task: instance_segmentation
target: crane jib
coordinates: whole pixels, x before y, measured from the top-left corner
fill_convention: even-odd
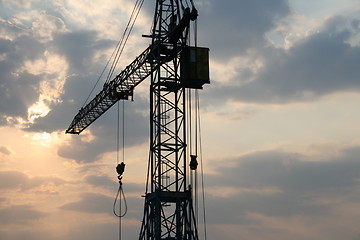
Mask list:
[[[156,69],[159,64],[170,61],[176,57],[182,49],[184,47],[178,46],[169,49],[161,44],[158,44],[150,46],[109,83],[104,85],[103,89],[84,107],[80,109],[78,113],[74,118],[66,132],[70,134],[79,134],[104,113],[118,101],[122,98],[127,100],[132,97],[134,88],[144,80]],[[156,61],[155,52],[161,51],[159,49],[166,54],[160,61]],[[167,49],[164,51],[164,47]]]

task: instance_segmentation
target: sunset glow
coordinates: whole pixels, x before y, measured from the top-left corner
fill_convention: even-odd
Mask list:
[[[358,0],[321,0],[317,1],[193,0],[199,11],[197,27],[198,44],[210,49],[210,83],[200,90],[201,136],[201,148],[204,174],[207,239],[252,240],[264,239],[271,240],[320,240],[359,239],[360,201],[360,79],[360,5]],[[119,185],[115,168],[120,161],[126,162],[123,185],[128,205],[128,213],[122,220],[122,239],[137,239],[142,221],[145,185],[149,155],[149,79],[142,82],[134,92],[134,100],[119,105],[121,122],[124,111],[124,133],[118,121],[117,104],[79,135],[64,134],[71,121],[81,108],[102,71],[126,26],[134,2],[122,0],[26,1],[2,0],[0,6],[0,240],[84,240],[117,239],[119,235],[119,219],[113,216],[112,207]],[[114,75],[149,46],[149,39],[140,36],[150,34],[155,2],[146,0]],[[198,197],[199,227],[200,239],[204,239],[203,204],[199,169]],[[89,100],[101,90],[105,81],[102,77]]]

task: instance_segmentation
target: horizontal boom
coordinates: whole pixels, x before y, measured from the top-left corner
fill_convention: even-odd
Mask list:
[[[95,98],[84,107],[80,109],[78,113],[74,118],[66,132],[70,134],[79,134],[104,113],[120,99],[124,99],[128,100],[133,94],[134,88],[144,80],[156,69],[158,65],[171,60],[180,52],[181,48],[175,46],[172,50],[166,49],[168,54],[160,61],[154,61],[154,57],[155,51],[160,51],[159,43],[154,46],[150,46],[141,54],[118,75],[114,79],[104,86],[101,92],[95,96]]]

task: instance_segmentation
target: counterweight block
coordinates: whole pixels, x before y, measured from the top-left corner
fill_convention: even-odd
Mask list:
[[[180,59],[180,73],[181,77],[180,79],[184,87],[198,89],[202,89],[204,84],[210,84],[209,67],[209,48],[199,47],[192,47],[188,46],[181,52]]]

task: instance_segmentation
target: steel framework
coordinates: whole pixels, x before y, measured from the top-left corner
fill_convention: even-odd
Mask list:
[[[79,112],[71,123],[66,133],[79,134],[120,99],[128,99],[132,97],[134,88],[150,75],[151,80],[150,87],[150,152],[148,170],[148,180],[146,189],[143,219],[139,236],[140,240],[159,239],[195,240],[199,239],[192,198],[193,194],[189,177],[190,173],[187,146],[187,119],[186,115],[187,109],[187,88],[201,89],[205,83],[209,83],[208,70],[208,65],[204,68],[197,63],[198,48],[188,46],[188,39],[190,22],[196,20],[198,15],[192,0],[184,5],[182,0],[156,0],[154,20],[151,34],[152,44],[118,75],[111,81],[105,84],[102,91]],[[201,76],[201,72],[205,73],[205,77]]]
[[[188,168],[186,146],[186,103],[186,92],[180,74],[180,59],[179,55],[164,64],[158,64],[170,49],[179,48],[183,49],[186,45],[189,22],[197,17],[196,9],[182,8],[178,1],[166,0],[158,0],[156,6],[152,36],[152,44],[160,42],[160,47],[152,64],[157,66],[151,76],[150,97],[150,163],[149,161],[150,178],[148,183],[150,190],[145,196],[144,215],[139,239],[198,239],[197,228],[194,216],[191,188],[187,183]]]

